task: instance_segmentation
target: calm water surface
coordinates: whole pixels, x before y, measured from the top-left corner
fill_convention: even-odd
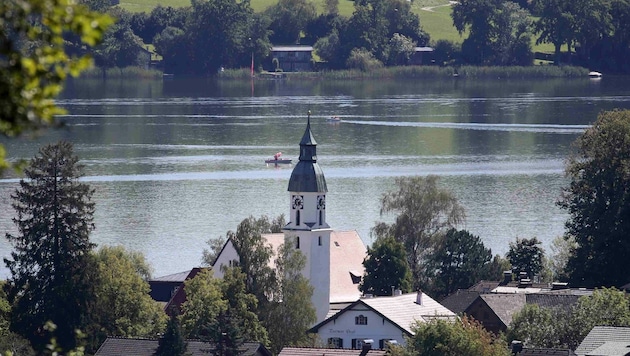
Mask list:
[[[289,206],[287,187],[292,167],[267,167],[263,160],[279,150],[296,161],[308,109],[312,112],[312,128],[318,144],[318,157],[328,182],[328,222],[336,229],[357,229],[366,244],[371,243],[370,230],[377,220],[392,221],[392,216],[379,216],[379,197],[393,187],[394,177],[439,174],[441,186],[452,191],[466,209],[467,219],[464,228],[479,236],[494,253],[504,254],[515,237],[539,237],[547,249],[554,238],[562,234],[566,214],[554,205],[567,182],[563,175],[564,161],[574,140],[594,121],[601,110],[630,107],[630,87],[628,78],[604,78],[600,80],[492,81],[459,80],[431,81],[274,81],[216,82],[207,80],[125,81],[78,80],[70,83],[59,102],[69,113],[61,118],[66,128],[48,132],[34,140],[4,141],[12,158],[31,158],[41,145],[63,139],[72,141],[85,169],[85,180],[95,188],[96,228],[91,239],[99,245],[121,245],[144,253],[158,276],[183,271],[199,264],[208,239],[222,236],[248,216],[288,214]],[[10,196],[17,186],[16,179],[0,179],[0,232],[15,232]],[[0,254],[7,258],[12,248],[4,239],[0,243]],[[342,123],[325,122],[332,114],[342,117]],[[9,274],[2,264],[0,277]]]

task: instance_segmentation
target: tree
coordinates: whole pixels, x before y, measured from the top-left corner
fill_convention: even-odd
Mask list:
[[[258,220],[251,216],[241,222],[238,226],[236,232],[230,231],[226,234],[227,239],[231,241],[239,257],[239,267],[246,277],[246,290],[250,293],[256,296],[259,302],[259,310],[264,308],[265,304],[274,291],[273,287],[275,284],[275,274],[269,263],[273,255],[273,251],[271,247],[262,236],[263,233],[280,232],[282,227],[285,225],[283,214],[272,221],[266,216],[261,216]]]
[[[531,65],[533,58],[531,51],[530,39],[532,22],[529,18],[529,12],[513,2],[502,0],[463,0],[454,5],[452,14],[453,24],[461,35],[467,28],[471,31],[462,44],[462,55],[465,62],[473,64],[490,65]]]
[[[604,288],[595,290],[591,296],[583,296],[579,298],[577,304],[571,307],[570,311],[554,308],[542,308],[535,305],[527,305],[519,313],[515,314],[507,334],[509,340],[517,339],[525,341],[528,346],[535,347],[568,348],[573,350],[581,343],[584,338],[596,325],[621,327],[630,325],[630,298],[623,292],[613,288],[609,289]]]
[[[216,260],[224,246],[226,242],[225,237],[218,237],[220,238],[210,239],[206,242],[209,246],[209,250],[204,248],[203,252],[202,260],[204,265],[209,266],[213,266]]]
[[[182,356],[186,354],[187,344],[184,339],[182,333],[177,314],[176,313],[172,313],[163,336],[159,340],[159,344],[154,356]]]
[[[121,246],[116,247],[102,247],[95,254],[94,262],[98,269],[98,282],[96,286],[96,294],[95,305],[91,313],[92,317],[91,329],[85,330],[92,339],[87,351],[95,351],[107,336],[130,337],[145,337],[152,338],[162,332],[166,323],[166,316],[163,310],[149,295],[150,287],[147,281],[149,268],[143,256],[133,252],[128,252]]]
[[[584,338],[592,329],[595,325],[606,326],[626,327],[630,326],[630,297],[623,291],[618,290],[614,288],[604,288],[600,289],[596,289],[591,296],[587,296],[581,297],[571,314],[571,318],[568,330],[568,347],[574,350]]]
[[[482,325],[474,320],[465,316],[460,319],[454,320],[443,320],[438,318],[425,322],[417,322],[412,328],[414,335],[409,339],[402,355],[422,355],[430,356],[453,355],[506,356],[510,355],[508,348],[501,340],[497,338],[491,333],[485,330]]]
[[[396,178],[395,183],[397,189],[386,193],[381,197],[381,215],[388,213],[397,213],[394,224],[378,223],[372,230],[377,237],[391,236],[404,244],[407,257],[412,273],[414,290],[420,288],[425,278],[423,271],[423,265],[428,254],[440,237],[450,228],[463,221],[464,217],[464,211],[452,194],[437,187],[438,176],[429,176],[425,177],[412,177]]]
[[[521,238],[516,238],[516,242],[509,242],[509,250],[506,255],[512,266],[512,270],[515,275],[517,275],[521,272],[526,272],[529,279],[532,278],[540,273],[544,267],[544,251],[539,240],[535,237],[531,239]]]
[[[220,280],[214,278],[210,270],[204,270],[197,274],[194,278],[187,280],[184,284],[186,295],[186,300],[182,305],[181,324],[186,338],[209,339],[209,326],[215,323],[219,315],[227,310],[228,302],[223,297],[221,289]]]
[[[405,251],[404,245],[392,237],[378,238],[372,247],[368,247],[367,257],[364,259],[363,264],[365,268],[365,273],[359,286],[359,290],[365,294],[370,294],[378,296],[383,296],[392,295],[392,288],[398,289],[404,292],[411,292],[412,278]]]
[[[254,14],[249,1],[223,0],[210,1],[206,0],[191,0],[192,8],[188,16],[185,28],[187,52],[180,54],[190,58],[190,65],[184,68],[192,74],[209,75],[215,75],[221,67],[231,68],[245,63],[249,66],[252,51],[262,51],[257,46],[269,45],[265,32],[258,34],[251,32],[254,24]],[[254,35],[262,35],[262,38],[255,38]]]
[[[565,238],[573,237],[577,245],[567,263],[567,270],[570,282],[576,285],[588,287],[603,286],[621,286],[630,281],[630,271],[627,267],[627,257],[630,253],[630,221],[626,218],[630,213],[630,206],[627,202],[630,196],[630,110],[601,112],[596,122],[575,143],[575,152],[569,158],[566,169],[566,173],[570,180],[569,186],[565,188],[559,206],[568,212],[569,218],[566,224]]]
[[[507,333],[507,337],[508,341],[517,340],[521,341],[529,347],[554,348],[566,348],[566,341],[563,334],[566,329],[569,318],[566,311],[556,308],[543,308],[536,304],[526,304],[523,309],[515,314],[509,327]]]
[[[25,132],[49,126],[53,123],[55,115],[66,112],[57,106],[53,100],[61,91],[63,83],[68,75],[76,76],[91,64],[88,57],[72,57],[65,52],[62,34],[67,31],[77,34],[84,45],[93,46],[100,40],[103,33],[111,22],[111,18],[89,11],[84,7],[72,5],[68,0],[14,0],[0,2],[0,50],[0,93],[0,135],[12,137]],[[0,145],[0,172],[8,166],[3,145]]]
[[[552,241],[551,248],[551,258],[548,259],[549,270],[551,271],[553,280],[556,281],[567,281],[568,277],[566,268],[569,259],[574,250],[577,246],[573,237],[569,236],[566,240],[563,236],[558,236]]]
[[[269,28],[273,31],[270,39],[274,43],[280,43],[299,44],[302,32],[306,30],[307,24],[315,19],[317,15],[317,11],[314,3],[309,0],[279,0],[276,4],[269,7],[264,13],[272,20]]]
[[[486,248],[479,237],[471,234],[465,230],[450,229],[427,258],[427,274],[431,276],[432,283],[427,292],[433,296],[439,298],[449,295],[459,289],[466,289],[482,279],[488,279],[493,273],[492,253],[490,249]]]
[[[118,21],[107,30],[103,38],[103,42],[95,48],[95,61],[98,66],[104,68],[116,67],[121,68],[129,66],[144,66],[148,65],[148,60],[144,61],[145,56],[142,56],[144,49],[144,45],[141,38],[135,35],[131,27],[132,14],[127,11],[117,7],[115,7],[109,10],[109,14]]]
[[[276,260],[276,278],[277,284],[274,289],[272,303],[266,311],[263,320],[269,332],[272,353],[277,354],[286,346],[303,346],[308,343],[309,339],[306,331],[316,322],[316,312],[311,300],[313,292],[313,288],[308,280],[301,274],[307,260],[300,251],[293,248],[291,244],[285,244],[280,246]]]
[[[388,63],[395,65],[404,65],[408,63],[410,58],[415,52],[416,43],[409,38],[403,35],[396,33],[395,32],[389,42],[389,58]]]
[[[11,253],[11,259],[4,259],[10,273],[8,298],[12,305],[11,328],[31,341],[36,350],[42,351],[52,335],[64,350],[74,349],[78,344],[74,330],[83,328],[87,316],[86,312],[95,299],[95,269],[91,263],[91,252],[95,245],[89,241],[89,234],[94,228],[93,222],[94,204],[91,200],[94,190],[78,180],[82,175],[82,166],[78,164],[78,157],[73,155],[72,144],[64,141],[42,148],[25,169],[26,180],[20,180],[20,186],[12,196],[13,206],[18,216],[13,219],[18,229],[18,235],[6,234],[7,239],[13,244],[15,251]],[[51,336],[41,329],[48,320],[58,326]]]

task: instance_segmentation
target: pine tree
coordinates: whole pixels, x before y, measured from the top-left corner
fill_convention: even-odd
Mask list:
[[[94,298],[93,288],[95,275],[90,253],[95,245],[89,241],[89,234],[94,228],[93,221],[94,205],[91,199],[94,191],[86,184],[79,181],[82,167],[78,163],[78,157],[74,156],[72,144],[64,141],[42,148],[25,169],[26,179],[20,180],[20,186],[12,196],[12,205],[18,216],[13,220],[18,230],[17,235],[7,234],[7,239],[14,245],[14,250],[5,262],[11,273],[8,283],[8,298],[12,305],[11,328],[29,340],[37,351],[42,351],[52,337],[64,351],[74,349],[78,343],[75,330],[82,328],[87,318],[85,314]],[[49,320],[57,327],[50,333],[42,328]]]
[[[187,346],[184,340],[181,330],[178,318],[177,313],[172,313],[165,332],[163,336],[159,340],[159,345],[154,356],[180,356],[185,355]]]

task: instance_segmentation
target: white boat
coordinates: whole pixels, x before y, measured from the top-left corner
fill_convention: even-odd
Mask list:
[[[602,77],[602,73],[595,71],[591,71],[588,73],[589,77],[594,78],[600,78]]]
[[[337,116],[332,116],[328,118],[325,120],[328,122],[341,122],[341,118]]]

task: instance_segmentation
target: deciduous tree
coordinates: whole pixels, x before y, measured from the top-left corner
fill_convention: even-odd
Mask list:
[[[110,18],[90,11],[67,0],[12,0],[0,2],[0,62],[0,135],[9,136],[16,136],[26,131],[35,130],[52,125],[55,115],[65,112],[52,101],[61,91],[63,83],[68,75],[76,76],[91,63],[88,57],[73,57],[67,54],[64,47],[63,34],[68,31],[77,34],[84,45],[92,46],[98,43],[104,31],[112,23]],[[8,166],[5,157],[4,147],[0,144],[0,171]]]
[[[11,328],[30,340],[36,350],[42,351],[53,335],[64,350],[74,349],[77,345],[75,330],[84,328],[88,310],[96,298],[95,285],[97,274],[90,257],[94,244],[89,241],[89,234],[94,228],[93,222],[94,204],[91,200],[94,191],[90,186],[78,180],[82,175],[82,167],[73,153],[72,144],[63,142],[41,148],[25,170],[26,179],[21,179],[19,187],[12,196],[13,206],[17,215],[14,220],[19,233],[5,235],[15,249],[5,262],[10,272],[8,298],[12,305]],[[42,329],[49,320],[58,326],[51,336]]]
[[[423,268],[427,256],[438,240],[446,231],[464,220],[464,210],[451,193],[437,186],[438,176],[429,176],[425,177],[409,177],[399,178],[395,180],[396,189],[385,193],[381,199],[381,215],[388,213],[397,213],[393,224],[379,223],[373,228],[373,233],[378,237],[392,236],[405,246],[408,261],[412,272],[414,289],[422,288],[421,284],[425,279]]]
[[[301,273],[306,263],[306,259],[300,251],[293,248],[291,244],[284,243],[279,249],[275,262],[276,266],[276,278],[277,284],[274,289],[272,303],[265,312],[264,322],[268,330],[271,343],[271,350],[274,354],[279,352],[284,346],[304,346],[310,340],[306,332],[316,320],[316,312],[311,300],[313,292],[313,288],[310,283]]]
[[[602,112],[595,123],[576,141],[574,154],[569,158],[566,173],[570,180],[569,186],[564,189],[563,197],[559,205],[568,212],[569,218],[566,224],[566,236],[575,238],[577,245],[566,264],[570,282],[577,286],[593,287],[600,286],[622,286],[630,281],[630,271],[627,267],[627,258],[630,254],[630,222],[627,218],[630,214],[630,206],[627,202],[630,198],[630,124],[630,110]]]
[[[516,238],[516,242],[509,242],[509,250],[506,255],[512,266],[513,273],[517,275],[521,272],[526,272],[529,278],[532,278],[540,273],[544,267],[544,249],[539,245],[543,244],[535,237],[530,239],[522,238]]]
[[[393,353],[393,355],[424,355],[428,356],[459,355],[500,356],[506,356],[510,355],[508,348],[501,340],[491,333],[485,330],[481,324],[467,317],[455,320],[445,320],[437,318],[426,322],[418,322],[412,328],[415,334],[408,341],[404,350],[397,350],[403,353]]]
[[[107,336],[132,337],[144,337],[153,338],[164,330],[166,322],[166,315],[162,309],[150,296],[150,288],[148,282],[150,268],[142,256],[134,252],[128,252],[122,246],[112,247],[105,246],[100,248],[95,254],[94,262],[98,269],[98,282],[95,287],[97,296],[91,314],[92,324],[89,329],[83,330],[91,337],[91,345],[88,345],[87,351],[96,351]]]
[[[426,272],[432,282],[425,291],[435,298],[440,298],[454,292],[458,289],[466,289],[482,279],[488,279],[495,276],[492,260],[492,253],[490,249],[486,248],[479,237],[471,234],[465,230],[450,229],[438,243],[428,257]]]
[[[363,262],[365,269],[365,273],[360,284],[359,288],[361,292],[378,296],[392,295],[392,288],[398,289],[406,293],[411,291],[412,283],[412,277],[403,244],[392,237],[378,238],[373,245],[368,248],[367,256]]]

